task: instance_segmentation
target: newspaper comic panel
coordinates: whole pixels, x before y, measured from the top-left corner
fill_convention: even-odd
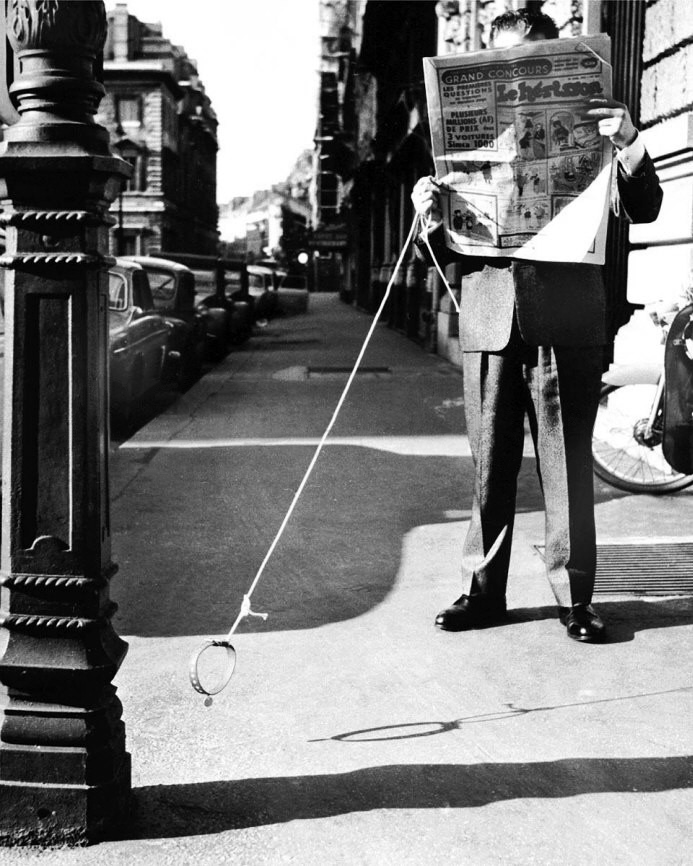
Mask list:
[[[610,193],[612,144],[599,134],[597,122],[584,115],[588,98],[611,95],[610,37],[598,36],[542,41],[507,49],[423,58],[436,175],[440,183],[447,246],[463,254],[603,264]]]

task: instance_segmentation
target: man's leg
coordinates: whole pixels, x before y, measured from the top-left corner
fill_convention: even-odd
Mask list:
[[[465,353],[463,361],[465,410],[469,440],[475,468],[475,480],[471,521],[463,546],[462,567],[463,584],[468,586],[471,594],[482,593],[499,599],[505,596],[515,511],[517,480],[522,458],[524,439],[525,396],[526,388],[522,378],[522,365],[514,352],[500,353]]]
[[[546,564],[548,576],[559,606],[567,609],[575,605],[586,606],[591,603],[596,567],[592,447],[592,432],[599,401],[602,366],[602,347],[539,347],[537,367],[527,369],[527,378],[534,415],[531,425],[536,431],[537,465],[544,493],[546,516]]]
[[[466,594],[436,617],[436,625],[447,630],[458,630],[471,627],[504,615],[506,586],[514,520],[517,479],[523,452],[526,385],[523,380],[521,359],[516,351],[509,349],[502,353],[475,352],[463,354],[465,414],[475,473],[471,522],[463,545],[462,562],[462,579]]]

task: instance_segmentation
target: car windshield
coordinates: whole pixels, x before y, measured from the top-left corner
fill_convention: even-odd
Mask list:
[[[241,272],[233,271],[225,273],[225,286],[224,290],[227,297],[230,297],[239,292],[242,291]]]
[[[175,293],[175,275],[168,272],[160,271],[147,268],[147,270],[155,308],[165,308],[174,299]]]
[[[127,307],[127,294],[125,278],[120,274],[109,272],[109,309],[115,311],[124,311]]]

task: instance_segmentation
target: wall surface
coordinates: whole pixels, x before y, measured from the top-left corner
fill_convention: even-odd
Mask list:
[[[140,253],[163,250],[215,255],[218,251],[216,188],[217,120],[194,64],[181,47],[174,45],[163,36],[160,25],[147,24],[128,14],[126,5],[119,5],[109,15],[109,33],[104,52],[104,82],[107,92],[96,119],[109,130],[113,146],[126,148],[124,156],[137,166],[138,182],[129,182],[117,212],[122,215],[124,251]],[[122,100],[139,100],[139,110],[119,111]],[[113,251],[118,247],[115,231],[112,240]]]
[[[630,231],[631,243],[656,245],[632,251],[629,258],[628,300],[638,303],[654,303],[660,300],[681,297],[692,284],[693,258],[693,238],[693,70],[693,4],[688,0],[656,0],[646,8],[643,60],[644,65],[641,95],[641,122],[643,137],[649,152],[655,158],[664,192],[662,211],[653,225],[633,226]]]

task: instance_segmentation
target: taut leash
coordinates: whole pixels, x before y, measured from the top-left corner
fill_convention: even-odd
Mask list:
[[[455,310],[458,315],[460,314],[460,306],[458,301],[431,246],[428,235],[428,231],[432,225],[432,220],[429,218],[422,218],[424,231],[422,233],[424,242],[427,248],[432,261],[442,281],[445,286],[450,297]]]
[[[191,654],[189,665],[189,676],[191,684],[196,691],[206,696],[205,705],[210,706],[212,702],[212,696],[218,694],[228,685],[236,666],[236,651],[231,643],[231,639],[241,621],[248,616],[255,616],[267,620],[268,614],[254,612],[251,608],[251,597],[284,531],[314,468],[346,398],[390,294],[396,276],[402,264],[406,252],[414,236],[419,220],[418,214],[412,222],[407,238],[403,246],[384,294],[333,414],[318,444],[308,467],[285,516],[247,592],[244,596],[238,616],[224,639],[207,639]],[[226,666],[220,681],[212,686],[206,686],[201,683],[199,666],[201,655],[213,647],[225,648],[227,656]],[[433,259],[452,297],[458,311],[459,307],[425,236],[426,243]]]

